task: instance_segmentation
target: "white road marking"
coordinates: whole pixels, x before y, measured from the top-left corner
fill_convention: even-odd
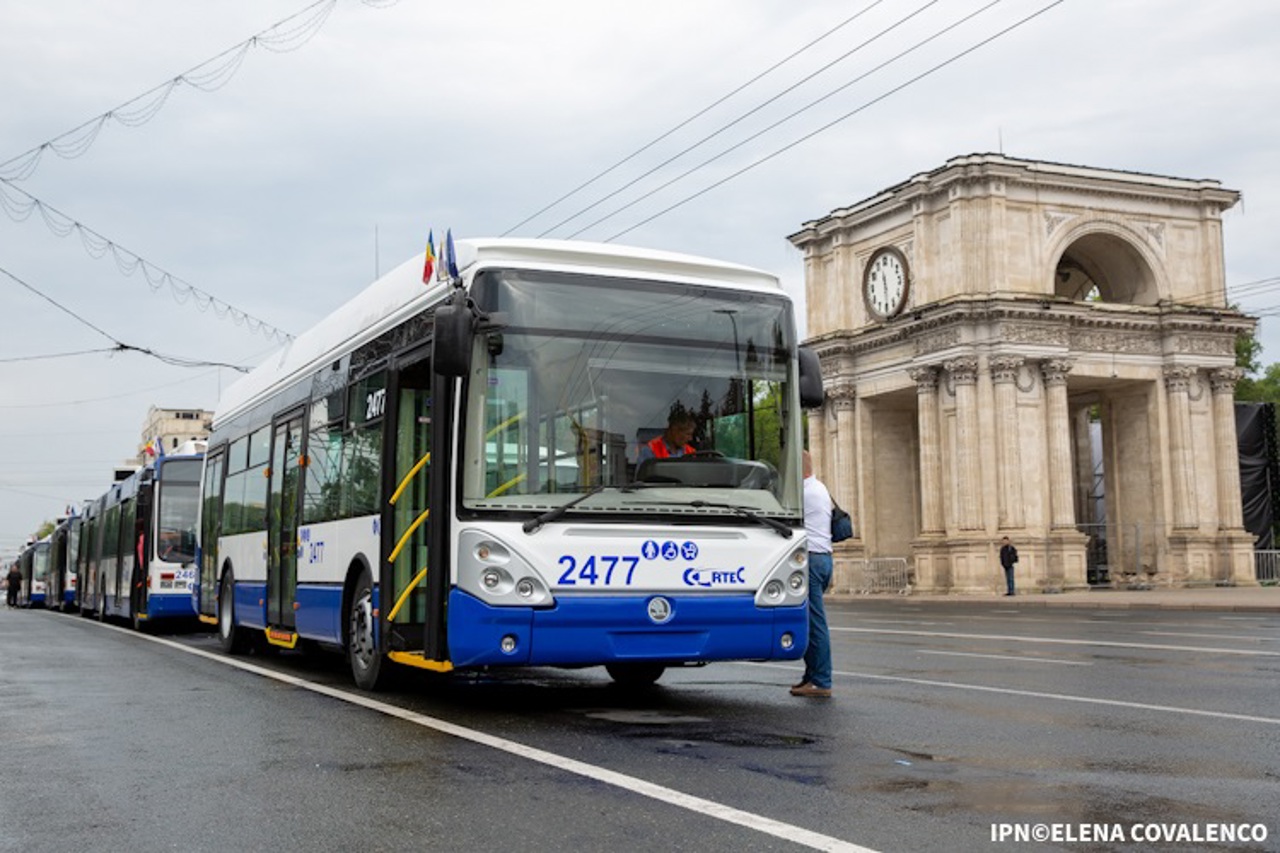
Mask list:
[[[312,682],[244,661],[114,625],[90,622],[85,624],[98,625],[128,635],[153,642],[257,675],[346,702],[439,732],[607,784],[702,815],[763,833],[818,850],[848,853],[877,853],[873,849],[688,794],[632,776],[589,764],[385,703],[371,697]]]
[[[926,686],[1046,699],[1075,703],[1107,706],[1249,722],[1280,726],[1280,718],[1264,717],[1173,706],[1169,706],[1081,696],[1022,690],[956,682],[886,675],[862,672],[834,671],[833,675],[852,678],[861,678]],[[798,667],[777,663],[755,662],[738,662],[746,666],[786,669],[798,672]]]
[[[1042,658],[1023,656],[988,654],[922,649],[917,649],[917,653],[951,656],[969,657],[1037,663],[1083,666],[1092,666],[1093,662],[1072,661],[1060,659]]]
[[[1273,642],[1280,641],[1280,637],[1229,635],[1209,633],[1175,632],[1161,631],[1141,631],[1140,634],[1154,636],[1185,637],[1195,637],[1250,642]]]
[[[1030,643],[1107,647],[1115,648],[1212,653],[1234,655],[1280,657],[1280,650],[1275,651],[1204,647],[1179,646],[1175,645],[1094,640],[1082,640],[1013,635],[995,635],[870,628],[856,628],[831,626],[830,631],[835,632],[886,634],[947,638],[991,640]]]

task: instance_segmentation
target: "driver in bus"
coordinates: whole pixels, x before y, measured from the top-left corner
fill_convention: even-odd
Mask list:
[[[691,455],[697,452],[690,443],[696,427],[696,421],[693,415],[683,411],[676,411],[670,415],[666,430],[660,435],[642,445],[639,450],[638,465],[648,459],[665,459]]]

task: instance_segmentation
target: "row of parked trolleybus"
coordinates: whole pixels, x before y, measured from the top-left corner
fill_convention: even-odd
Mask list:
[[[796,660],[807,643],[808,576],[802,505],[803,408],[822,404],[822,381],[816,354],[798,346],[792,302],[775,276],[745,267],[665,252],[567,241],[451,240],[439,252],[442,275],[432,276],[429,256],[419,256],[381,278],[222,393],[204,453],[165,455],[108,489],[22,554],[28,600],[144,628],[184,617],[211,626],[228,653],[275,648],[331,649],[346,656],[357,685],[375,690],[396,667],[442,672],[502,666],[603,666],[619,682],[652,683],[668,668],[729,660]],[[694,424],[688,443],[654,455],[669,424]]]

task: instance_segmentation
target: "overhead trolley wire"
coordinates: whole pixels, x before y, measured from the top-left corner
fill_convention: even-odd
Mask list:
[[[506,231],[501,236],[507,236],[614,171],[699,118],[818,44],[858,18],[885,2],[885,0],[875,0],[870,4],[735,88],[615,163],[543,207]]]
[[[193,359],[159,353],[150,349],[125,343],[25,281],[2,267],[0,272],[14,282],[113,343],[110,352],[134,352],[151,357],[169,365],[185,367],[225,367],[242,372],[248,372],[248,368],[223,362]]]
[[[991,0],[991,2],[951,23],[929,36],[771,124],[741,140],[695,166],[656,187],[569,235],[573,238],[621,213],[691,175],[732,152],[761,137],[877,72],[902,59],[1005,0]],[[686,149],[613,193],[592,205],[594,207],[701,145],[751,113],[747,113]],[[938,0],[933,0],[881,31],[836,61],[840,61],[895,29],[933,5]],[[766,102],[769,103],[834,64],[833,62]]]
[[[905,81],[833,120],[742,167],[722,178],[607,238],[604,242],[610,242],[677,209],[813,138],[899,92],[930,76],[1046,13],[1066,0],[1054,0],[1045,6]]]

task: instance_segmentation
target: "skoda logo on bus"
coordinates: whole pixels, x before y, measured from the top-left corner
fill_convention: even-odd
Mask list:
[[[666,597],[658,596],[649,600],[647,607],[648,617],[656,624],[662,624],[670,620],[673,614],[673,609],[670,602]]]

